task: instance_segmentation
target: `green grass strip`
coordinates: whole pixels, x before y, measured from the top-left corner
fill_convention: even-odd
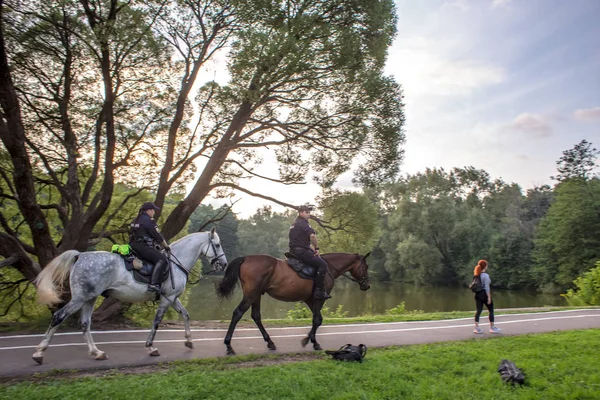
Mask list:
[[[600,399],[600,329],[481,339],[382,349],[370,349],[364,363],[343,363],[330,360],[324,355],[317,360],[291,363],[275,363],[278,357],[247,357],[179,362],[157,372],[140,375],[125,375],[119,374],[103,377],[57,380],[49,376],[42,382],[17,384],[0,388],[0,398],[15,400],[20,399],[170,399],[443,399]],[[496,369],[502,358],[510,359],[526,372],[526,386],[513,387],[502,382]],[[268,365],[243,368],[244,364],[236,362],[262,359]]]

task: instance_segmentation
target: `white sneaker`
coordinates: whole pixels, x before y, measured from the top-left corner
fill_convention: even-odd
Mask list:
[[[479,327],[476,327],[473,331],[473,333],[478,334],[483,334],[482,328],[481,330]]]
[[[495,326],[489,329],[490,334],[491,333],[501,333],[501,330]]]

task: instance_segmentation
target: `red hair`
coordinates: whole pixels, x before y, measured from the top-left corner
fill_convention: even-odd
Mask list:
[[[485,260],[480,260],[476,266],[474,270],[474,274],[475,276],[479,276],[481,274],[482,270],[486,268],[487,266],[487,261]]]

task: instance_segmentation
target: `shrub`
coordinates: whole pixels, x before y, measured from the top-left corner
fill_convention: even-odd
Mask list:
[[[399,315],[406,314],[407,312],[405,305],[405,303],[404,301],[395,307],[390,309],[385,312],[387,315]]]
[[[600,305],[600,261],[596,262],[596,267],[587,272],[582,276],[577,278],[574,282],[576,289],[569,289],[566,294],[560,294],[566,299],[568,304],[573,306],[590,305]]]
[[[312,318],[312,312],[302,303],[297,303],[294,308],[288,311],[286,319],[294,320],[301,319]],[[323,317],[332,318],[343,318],[347,317],[348,311],[343,311],[343,305],[339,305],[335,311],[331,311],[328,306],[324,306],[321,311]]]

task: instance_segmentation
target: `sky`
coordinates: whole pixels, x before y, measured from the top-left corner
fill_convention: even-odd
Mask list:
[[[389,51],[385,74],[394,76],[404,89],[406,125],[405,159],[401,168],[401,174],[411,174],[435,167],[451,168],[469,166],[486,170],[492,177],[518,183],[524,189],[554,182],[549,178],[556,173],[556,162],[566,151],[585,138],[600,149],[600,0],[397,0],[398,34]],[[313,203],[320,189],[312,183],[295,187],[250,182],[249,188],[275,195],[292,204]],[[238,196],[234,211],[244,219],[264,205],[269,205],[278,212],[284,209],[263,199]],[[351,175],[344,174],[337,186],[344,189],[351,189]],[[271,160],[265,159],[264,171],[273,171]]]

